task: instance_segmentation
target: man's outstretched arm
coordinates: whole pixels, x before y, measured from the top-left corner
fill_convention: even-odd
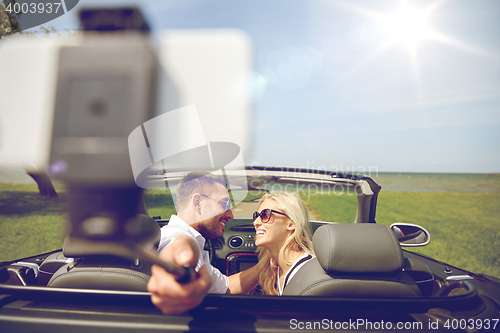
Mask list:
[[[201,267],[197,275],[193,281],[183,284],[178,283],[173,276],[157,265],[153,265],[151,269],[152,275],[148,283],[147,290],[152,293],[151,299],[153,304],[161,310],[165,314],[176,314],[185,312],[201,304],[211,285],[211,278],[205,267]],[[172,262],[180,266],[188,265],[195,268],[198,261],[199,253],[197,246],[189,236],[183,235],[177,237],[172,243],[159,254],[160,258],[168,262]]]

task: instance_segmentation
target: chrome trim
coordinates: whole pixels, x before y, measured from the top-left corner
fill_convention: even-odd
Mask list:
[[[392,230],[392,226],[396,224],[410,226],[418,227],[424,230],[424,231],[428,236],[428,238],[426,242],[419,244],[407,244],[401,243],[399,244],[403,247],[420,247],[425,246],[429,244],[431,239],[431,235],[426,229],[419,225],[415,224],[399,222],[397,222],[392,224],[388,227]]]
[[[430,278],[432,279],[422,280],[416,280],[414,281],[418,284],[419,283],[430,282],[434,281],[434,278]]]
[[[228,241],[228,246],[233,249],[235,249],[239,248],[245,244],[245,240],[243,239],[244,238],[238,235],[234,235],[236,236],[232,236]],[[241,240],[241,245],[236,247],[232,246],[231,244],[231,240],[235,239],[238,238]]]
[[[19,262],[11,264],[13,266],[18,266],[30,268],[34,270],[34,274],[36,278],[38,275],[39,269],[39,265],[35,263],[23,262]]]
[[[474,278],[468,275],[452,275],[454,276],[450,276],[446,277],[446,280],[448,281],[452,281],[469,280],[473,280]]]

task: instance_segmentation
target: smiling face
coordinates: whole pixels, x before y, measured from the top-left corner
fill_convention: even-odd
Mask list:
[[[222,200],[227,200],[229,197],[227,190],[222,184],[217,184],[211,188],[213,190],[208,193],[202,193],[207,196],[202,196],[198,194],[198,198],[195,199],[198,200],[198,208],[201,215],[201,221],[193,226],[205,239],[216,239],[222,237],[227,221],[233,218],[232,210],[225,211],[223,207],[221,206]]]
[[[288,237],[292,235],[295,229],[295,226],[291,219],[286,216],[276,213],[272,213],[268,223],[263,223],[260,217],[257,217],[253,223],[256,230],[255,245],[266,248],[271,252],[277,253],[285,243]],[[263,201],[259,207],[258,212],[260,213],[265,209],[269,209],[284,213],[274,200],[268,199]]]

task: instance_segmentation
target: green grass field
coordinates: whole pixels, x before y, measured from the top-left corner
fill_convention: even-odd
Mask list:
[[[63,187],[55,187],[60,197],[56,198],[40,198],[36,184],[18,184],[0,183],[0,261],[17,259],[61,248],[66,234],[66,218],[65,199],[66,194]]]
[[[65,202],[66,194],[64,187],[56,187],[59,197],[54,199],[44,198],[39,197],[37,184],[20,184],[0,183],[0,261],[5,261],[22,258],[62,248],[63,241],[67,233],[67,216]],[[168,219],[171,214],[176,212],[171,196],[160,190],[149,190],[145,198],[149,216],[161,216]]]
[[[171,196],[168,191],[162,190],[147,190],[145,197],[145,201],[147,209],[149,215],[153,217],[159,216],[164,219],[169,219],[171,215],[176,212],[174,204]]]
[[[402,222],[419,224],[431,232],[431,242],[428,246],[411,250],[465,269],[500,277],[500,260],[497,252],[500,247],[500,192],[397,192],[385,191],[379,195],[376,219],[378,223],[389,225],[396,222]],[[37,185],[0,184],[0,261],[17,259],[61,248],[66,232],[65,188],[58,187],[59,199],[43,199],[38,196]],[[314,195],[307,199],[308,205],[319,220],[347,223],[353,223],[356,214],[357,198],[353,195],[334,195]],[[176,210],[170,197],[160,190],[148,190],[146,197],[146,203],[149,215],[167,218]]]

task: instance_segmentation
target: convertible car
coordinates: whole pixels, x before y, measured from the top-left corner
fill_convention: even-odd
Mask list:
[[[354,221],[316,221],[312,210],[311,223],[314,233],[313,243],[317,257],[305,265],[289,282],[282,296],[260,295],[257,287],[250,295],[208,295],[200,306],[188,313],[172,316],[164,315],[152,305],[146,288],[151,265],[148,261],[129,254],[115,256],[104,248],[86,246],[67,237],[63,249],[31,257],[0,263],[0,326],[2,332],[49,331],[95,332],[154,331],[280,332],[294,330],[320,331],[329,330],[368,332],[390,332],[395,331],[414,332],[495,332],[500,330],[500,280],[461,269],[406,250],[401,247],[426,246],[432,237],[422,226],[399,223],[389,227],[376,222],[377,197],[382,187],[371,178],[353,174],[341,174],[327,171],[269,167],[249,167],[244,170],[225,173],[233,198],[245,198],[232,208],[235,218],[227,223],[223,237],[207,242],[212,264],[229,276],[258,262],[251,215],[257,209],[259,198],[268,191],[290,191],[306,197],[313,191],[331,199],[332,206],[340,192],[349,194],[358,203]],[[136,228],[147,231],[138,243],[145,249],[158,245],[160,227],[168,223],[168,216],[141,215],[133,222]],[[183,175],[156,175],[158,181],[174,183]]]

